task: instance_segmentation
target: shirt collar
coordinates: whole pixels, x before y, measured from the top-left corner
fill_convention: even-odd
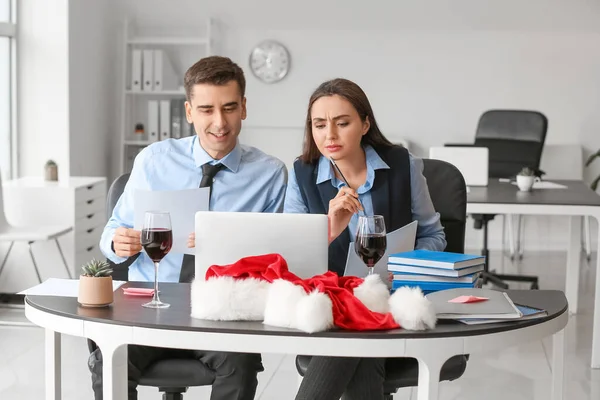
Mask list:
[[[194,138],[193,149],[193,154],[196,166],[200,167],[207,163],[214,164],[220,163],[230,170],[235,173],[238,171],[241,162],[242,154],[242,150],[238,140],[233,150],[220,160],[213,159],[201,146],[197,136]]]
[[[363,148],[366,156],[367,172],[367,181],[370,175],[369,171],[373,172],[379,169],[389,169],[389,166],[385,163],[374,149],[369,144]],[[317,178],[316,183],[319,184],[331,180],[336,180],[334,171],[330,161],[322,155],[319,160],[318,167]]]

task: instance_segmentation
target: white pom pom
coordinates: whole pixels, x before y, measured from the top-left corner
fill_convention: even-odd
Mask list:
[[[403,287],[396,290],[389,300],[390,311],[396,321],[402,328],[410,330],[418,330],[433,329],[437,321],[436,314],[433,305],[423,294],[420,288]]]
[[[388,301],[390,296],[388,286],[383,282],[378,274],[374,274],[366,277],[363,283],[354,289],[354,295],[370,310],[374,312],[385,313],[389,312],[389,305]]]
[[[296,324],[296,316],[297,306],[300,301],[308,295],[302,287],[285,280],[278,279],[271,284],[267,293],[266,303],[264,313],[264,324],[275,326],[293,328]]]
[[[318,291],[314,291],[302,299],[298,304],[296,317],[297,323],[296,328],[305,332],[310,333],[318,332],[327,330],[333,327],[333,313],[331,300],[327,294]]]
[[[241,320],[263,320],[265,305],[269,283],[265,281],[252,278],[236,280],[230,277],[215,277],[205,280],[195,279],[191,286],[191,317],[201,319],[230,321]]]

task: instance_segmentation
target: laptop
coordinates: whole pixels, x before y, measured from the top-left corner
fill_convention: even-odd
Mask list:
[[[487,186],[489,176],[489,151],[487,147],[481,147],[469,146],[467,147],[453,146],[451,147],[431,147],[429,153],[429,158],[445,161],[457,167],[463,176],[467,186]]]
[[[297,214],[201,211],[195,214],[196,251],[195,260],[195,277],[204,277],[209,267],[213,265],[230,265],[244,257],[275,253],[280,254],[287,262],[289,271],[304,279],[325,273],[328,269],[328,215],[316,214]]]

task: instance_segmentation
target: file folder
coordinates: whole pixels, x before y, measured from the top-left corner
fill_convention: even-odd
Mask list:
[[[167,54],[162,50],[154,50],[154,78],[153,91],[174,90],[178,89],[178,78],[169,59]]]
[[[131,90],[137,92],[142,91],[142,51],[138,49],[134,49],[132,52],[131,77]]]
[[[160,100],[160,140],[164,140],[169,138],[171,134],[171,130],[170,101],[168,100]]]
[[[148,139],[150,143],[155,142],[159,140],[159,106],[158,101],[154,100],[150,100],[148,103],[148,124],[147,122],[148,130]]]
[[[143,64],[142,66],[143,70],[142,74],[143,78],[143,82],[142,91],[153,91],[153,82],[154,78],[153,71],[153,54],[154,54],[153,50],[143,50]]]

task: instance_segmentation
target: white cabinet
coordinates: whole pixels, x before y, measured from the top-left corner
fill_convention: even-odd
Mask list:
[[[3,187],[6,216],[10,223],[17,226],[42,224],[55,225],[69,225],[73,227],[72,231],[59,239],[69,268],[74,277],[79,276],[81,271],[80,267],[92,258],[104,259],[99,249],[99,242],[102,232],[107,220],[106,211],[106,198],[107,188],[106,177],[72,177],[67,180],[58,182],[48,182],[36,177],[28,177],[4,182]],[[64,267],[59,264],[44,268],[43,279],[53,276],[64,277]],[[36,253],[36,259],[43,263],[43,259],[48,253],[57,251],[56,246],[38,246]]]

